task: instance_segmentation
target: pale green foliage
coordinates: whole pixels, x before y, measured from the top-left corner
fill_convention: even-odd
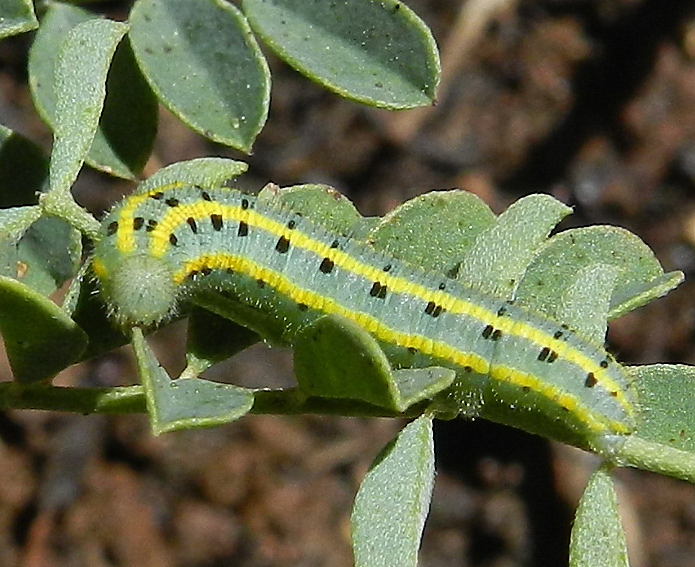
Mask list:
[[[416,567],[419,543],[428,510],[434,479],[434,449],[432,439],[432,420],[427,417],[420,417],[405,427],[394,441],[386,447],[373,463],[362,484],[356,497],[351,522],[356,567]]]
[[[581,499],[577,510],[571,536],[570,551],[570,567],[629,567],[625,537],[619,515],[618,505],[611,475],[607,468],[601,468],[593,474]]]
[[[69,191],[84,162],[116,176],[137,179],[151,151],[157,123],[157,100],[206,138],[249,152],[267,117],[272,79],[254,33],[281,58],[316,82],[345,97],[381,108],[410,108],[432,103],[439,78],[439,58],[430,30],[403,4],[394,0],[343,0],[308,9],[306,0],[245,0],[240,10],[224,0],[137,0],[126,23],[117,23],[70,4],[49,2],[30,53],[28,75],[37,111],[54,130],[55,142],[49,165],[37,147],[4,127],[0,133],[2,208],[0,219],[0,326],[16,382],[0,384],[0,408],[37,408],[81,412],[148,412],[154,432],[226,423],[249,413],[322,413],[346,415],[390,415],[416,418],[376,460],[358,493],[352,520],[358,566],[414,566],[431,492],[434,472],[431,422],[433,414],[462,408],[428,403],[452,385],[452,372],[438,368],[394,371],[367,332],[339,321],[326,321],[310,338],[322,343],[319,349],[299,344],[298,388],[284,391],[252,390],[209,382],[198,377],[203,370],[260,339],[256,333],[224,318],[224,301],[212,296],[191,311],[187,351],[189,366],[180,379],[172,380],[157,363],[139,330],[114,328],[96,296],[88,264],[80,265],[82,236],[94,238],[99,224],[73,201]],[[497,218],[476,196],[460,192],[427,194],[402,205],[383,219],[363,219],[348,201],[326,186],[301,186],[282,190],[269,185],[258,199],[279,199],[329,230],[367,240],[386,254],[474,285],[568,324],[594,338],[602,338],[607,322],[671,291],[682,279],[680,272],[665,273],[651,251],[633,234],[614,227],[593,227],[548,234],[569,209],[551,197],[536,195],[522,199]],[[615,461],[695,482],[695,372],[691,366],[656,365],[630,369],[640,393],[641,413],[637,431],[615,449]],[[571,565],[625,566],[627,557],[609,472],[602,468],[594,475],[579,508],[572,538]],[[126,342],[133,338],[142,385],[108,389],[55,388],[49,379],[68,365]],[[213,187],[244,172],[247,166],[239,161],[208,158],[170,166],[153,175],[142,187],[178,181]],[[1,0],[0,38],[34,29],[39,25],[30,0]],[[364,360],[359,364],[332,351],[326,336],[348,342]],[[71,277],[75,277],[61,309],[46,297]],[[345,372],[360,374],[352,384],[344,384]],[[48,189],[38,202],[34,193]]]

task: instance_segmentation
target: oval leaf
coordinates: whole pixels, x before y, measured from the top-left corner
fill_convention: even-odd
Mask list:
[[[243,7],[251,25],[263,40],[278,56],[311,79],[344,97],[377,107],[391,109],[403,109],[433,104],[439,78],[440,66],[436,44],[427,26],[402,2],[395,0],[353,0],[346,2],[295,0],[244,0]]]
[[[48,295],[52,293],[66,281],[77,273],[82,250],[81,234],[66,222],[59,218],[48,216],[39,219],[33,223],[22,237],[17,245],[18,279],[43,295]]]
[[[74,27],[67,35],[59,50],[55,73],[56,113],[54,132],[54,145],[50,163],[50,184],[52,190],[67,193],[74,182],[95,136],[104,102],[106,78],[116,47],[127,30],[126,25],[104,19],[86,21]]]
[[[41,211],[38,206],[28,206],[24,207],[16,207],[0,210],[0,274],[17,280],[26,272],[26,265],[19,260],[17,249],[18,241],[31,225],[40,217]]]
[[[186,352],[187,366],[180,377],[187,378],[196,377],[216,363],[226,359],[260,341],[261,339],[256,333],[236,323],[206,310],[193,307],[189,315]]]
[[[151,151],[157,124],[157,101],[135,62],[129,44],[124,42],[119,45],[108,73],[106,100],[98,128],[86,161],[93,167],[111,174],[126,178],[132,178],[140,172]],[[55,68],[59,47],[72,28],[89,20],[97,19],[97,15],[80,8],[59,2],[50,3],[30,51],[28,66],[29,82],[36,107],[46,123],[53,127],[55,121]]]
[[[191,128],[212,140],[248,152],[256,136],[264,124],[267,116],[270,92],[270,75],[264,58],[243,15],[233,5],[221,0],[138,0],[130,15],[130,37],[136,57],[146,78],[162,103]]]
[[[210,157],[178,162],[162,168],[137,187],[137,192],[146,192],[157,187],[174,183],[187,183],[205,188],[215,188],[219,187],[228,181],[242,174],[248,169],[248,165],[244,162],[223,158]]]
[[[0,126],[0,208],[37,204],[37,193],[44,188],[48,171],[48,163],[43,153],[37,146],[27,139],[7,128]]]
[[[86,160],[89,165],[104,172],[124,178],[133,179],[139,175],[151,153],[157,129],[158,115],[158,106],[157,99],[142,75],[135,61],[129,41],[123,41],[118,45],[107,77],[106,94],[103,110],[95,137]]]
[[[592,475],[578,506],[571,535],[569,567],[629,567],[625,536],[620,520],[616,496],[611,475],[605,468],[601,468]]]
[[[455,275],[461,260],[481,232],[495,223],[495,216],[486,204],[474,194],[464,191],[455,190],[427,193],[406,202],[383,217],[377,227],[370,232],[368,239],[377,249],[382,250],[393,256],[425,269]]]
[[[77,272],[81,251],[81,238],[79,233],[64,221],[55,217],[41,217],[41,209],[37,206],[15,207],[0,210],[0,274],[20,281],[43,295],[49,295]]]
[[[537,249],[544,241],[551,230],[562,218],[571,213],[571,209],[549,195],[535,194],[519,199],[497,218],[496,223],[481,233],[463,260],[462,266],[458,276],[462,283],[500,297],[512,297]]]
[[[165,432],[192,428],[217,426],[237,419],[248,413],[253,404],[253,394],[250,390],[232,385],[216,383],[195,378],[171,380],[165,370],[161,367],[148,346],[140,329],[133,329],[133,345],[141,379],[145,392],[148,411],[153,432],[156,436]]]
[[[695,418],[695,367],[686,365],[655,364],[655,365],[628,367],[638,393],[640,404],[640,419],[635,432],[627,438],[617,452],[617,456],[622,463],[689,481],[695,483]]]
[[[298,385],[301,391],[310,396],[353,399],[365,401],[372,404],[401,411],[399,393],[391,376],[391,368],[386,356],[375,339],[360,326],[342,317],[335,315],[328,315],[320,318],[301,332],[294,345],[294,364]]]
[[[82,330],[56,304],[25,285],[13,279],[0,276],[0,325],[6,350],[15,379],[23,383],[31,383],[49,378],[79,359],[86,346],[87,340]]]
[[[406,426],[396,439],[376,459],[362,483],[355,500],[351,521],[355,567],[416,567],[418,551],[425,520],[429,508],[434,478],[434,457],[432,433],[432,420],[427,417],[420,417]]]
[[[618,270],[613,266],[598,264],[579,269],[574,280],[566,282],[566,288],[557,290],[561,303],[554,317],[596,344],[604,344],[607,327],[607,319],[610,300],[618,275]]]
[[[560,297],[557,290],[564,289],[574,279],[581,268],[599,263],[616,267],[620,273],[611,297],[609,318],[616,318],[667,293],[683,279],[680,272],[665,274],[651,249],[635,235],[624,229],[610,226],[593,226],[563,231],[553,236],[543,245],[527,270],[517,291],[519,304],[552,316],[557,312]]]
[[[641,366],[629,367],[638,391],[641,409],[640,420],[636,434],[643,439],[663,444],[670,447],[695,453],[695,366],[656,364]]]
[[[299,388],[306,396],[358,400],[399,412],[403,412],[413,404],[432,397],[451,385],[456,375],[453,370],[436,367],[392,371],[388,359],[376,340],[360,326],[342,317],[335,315],[328,315],[320,318],[300,333],[294,345],[294,367]]]
[[[55,118],[56,95],[55,90],[55,70],[59,49],[70,30],[82,23],[99,18],[96,14],[75,6],[60,2],[53,2],[48,5],[29,52],[28,67],[28,80],[35,106],[41,117],[48,125],[53,126]]]
[[[31,0],[4,0],[0,9],[1,13],[0,22],[0,39],[28,31],[38,27],[38,23],[33,8],[33,4]]]
[[[266,201],[278,204],[311,219],[314,223],[318,224],[329,230],[343,234],[352,234],[351,227],[362,217],[349,199],[330,186],[321,184],[306,184],[280,188],[272,183],[266,185],[259,193],[258,197],[259,201]]]

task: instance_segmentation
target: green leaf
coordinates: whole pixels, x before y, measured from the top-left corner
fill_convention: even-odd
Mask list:
[[[38,21],[34,13],[32,0],[2,0],[0,7],[0,39],[32,30],[38,28]]]
[[[272,344],[284,344],[282,337],[282,329],[278,328],[277,322],[272,315],[262,312],[250,306],[243,304],[236,300],[230,299],[213,290],[205,290],[198,293],[191,299],[191,303],[221,317],[234,322],[256,333]]]
[[[331,2],[323,0],[244,0],[243,8],[253,29],[277,55],[309,78],[344,97],[377,107],[391,109],[402,109],[428,105],[434,102],[440,71],[440,65],[436,44],[427,26],[403,3],[396,0],[352,0],[348,2]]]
[[[442,368],[409,369],[392,372],[388,359],[376,340],[359,325],[337,315],[328,315],[320,318],[301,332],[294,343],[294,367],[299,389],[310,397],[338,398],[358,400],[400,412],[404,411],[413,404],[433,396],[451,385],[455,377],[455,372]]]
[[[25,206],[23,207],[14,207],[0,210],[0,243],[4,245],[6,243],[16,243],[26,231],[41,215],[41,209],[37,206]]]
[[[439,367],[431,366],[433,367],[396,370],[392,371],[392,378],[396,385],[399,396],[399,411],[403,411],[414,404],[427,399],[431,399],[437,394],[448,388],[454,381],[456,377],[456,372],[448,368]]]
[[[418,551],[425,520],[429,507],[434,479],[434,457],[431,418],[421,417],[406,426],[396,439],[376,459],[362,483],[356,497],[351,519],[353,546],[356,567],[416,567]]]
[[[200,158],[174,163],[159,170],[138,186],[137,192],[145,192],[155,188],[177,182],[188,183],[204,188],[218,188],[229,180],[242,174],[249,168],[246,163],[229,159],[211,157],[209,158]]]
[[[29,140],[7,128],[0,126],[0,208],[28,205],[37,203],[37,192],[43,189],[47,178],[48,168],[48,162],[41,149]]]
[[[496,223],[480,233],[474,244],[465,255],[458,277],[462,283],[489,293],[495,296],[508,298],[513,295],[537,249],[545,240],[548,234],[559,221],[571,212],[571,209],[549,195],[535,194],[519,199],[497,218]]]
[[[48,6],[29,52],[28,67],[28,80],[35,106],[40,115],[45,122],[52,126],[55,120],[56,93],[55,88],[55,72],[59,49],[69,32],[79,24],[92,20],[98,19],[97,15],[73,5],[60,2],[52,2]]]
[[[214,364],[224,360],[262,340],[256,333],[234,322],[206,310],[194,307],[189,314],[186,354],[187,366],[181,376],[187,378],[195,377]]]
[[[596,344],[604,344],[607,327],[607,319],[610,301],[619,273],[616,267],[603,264],[596,264],[579,269],[571,281],[566,282],[566,288],[557,291],[560,297],[560,306],[554,315],[557,320],[562,322]]]
[[[640,402],[640,420],[636,433],[641,438],[678,449],[695,453],[695,367],[686,365],[656,364],[652,365],[628,367],[638,391],[638,398]]]
[[[50,163],[50,190],[67,193],[74,182],[94,139],[104,102],[106,78],[116,47],[127,30],[126,25],[108,20],[99,19],[84,22],[72,28],[59,48],[55,72],[56,114],[54,129],[54,145]]]
[[[118,45],[108,74],[106,86],[107,92],[102,113],[97,131],[87,158],[89,165],[110,174],[129,179],[135,179],[141,172],[151,154],[157,130],[158,116],[158,105],[157,100],[136,64],[130,43],[126,40]]]
[[[152,429],[155,435],[176,430],[217,426],[233,421],[248,413],[253,404],[253,394],[250,390],[232,385],[216,383],[195,378],[171,380],[164,369],[160,365],[149,348],[140,329],[136,328],[133,332],[133,344],[141,380],[145,389],[146,401]]]
[[[695,418],[695,366],[658,364],[645,366],[627,367],[636,388],[640,405],[639,420],[636,431],[625,439],[623,445],[619,447],[616,456],[620,463],[629,465],[671,476],[695,483]]]
[[[108,73],[106,98],[102,115],[86,161],[91,166],[111,174],[126,178],[133,178],[140,172],[151,151],[156,131],[158,107],[156,99],[136,65],[129,43],[123,41],[117,49]],[[36,107],[44,120],[50,125],[54,125],[56,112],[55,69],[59,48],[69,32],[77,25],[97,18],[96,14],[68,4],[53,1],[49,5],[31,49],[28,62],[29,82]]]
[[[361,217],[359,213],[350,200],[330,186],[321,184],[305,184],[281,188],[271,183],[267,185],[259,192],[258,200],[277,204],[307,217],[314,223],[320,225],[329,230],[347,235],[351,228]]]
[[[458,190],[431,192],[407,201],[383,217],[377,226],[370,232],[368,239],[377,249],[382,250],[395,257],[427,270],[454,275],[463,256],[470,248],[481,232],[495,223],[495,216],[486,204],[474,194]]]
[[[566,288],[567,283],[576,279],[576,275],[583,267],[599,264],[615,266],[620,274],[612,294],[610,303],[609,318],[616,318],[667,293],[683,280],[680,272],[665,274],[654,254],[637,236],[622,228],[607,226],[594,226],[563,231],[553,236],[538,251],[537,255],[527,270],[517,290],[519,304],[552,316],[556,313],[561,296],[557,291]]]
[[[31,383],[49,378],[79,359],[86,346],[86,337],[82,330],[54,303],[27,286],[13,279],[0,276],[0,326],[6,350],[15,379],[23,383]]]
[[[337,315],[329,315],[320,318],[301,332],[294,345],[294,367],[299,388],[308,396],[355,399],[391,409],[398,409],[399,395],[395,384],[391,378],[391,368],[388,360],[376,340],[359,325]]]
[[[654,300],[664,296],[681,284],[686,279],[682,271],[673,271],[656,275],[652,280],[639,282],[630,281],[628,285],[617,290],[611,299],[611,309],[609,313],[609,319],[615,319]]]
[[[42,209],[36,205],[26,207],[15,207],[0,210],[0,274],[19,280],[43,295],[49,295],[77,272],[81,251],[81,239],[79,233],[63,221],[54,217],[40,217]]]
[[[231,4],[222,0],[138,0],[130,14],[130,37],[136,57],[146,78],[162,103],[191,128],[214,141],[248,152],[267,117],[270,92],[270,75],[264,58],[245,19],[239,10]]]
[[[625,536],[620,520],[616,496],[613,486],[613,481],[606,467],[602,467],[593,474],[581,499],[577,510],[571,535],[569,567],[628,567],[629,564]]]
[[[53,217],[42,217],[32,224],[20,240],[17,246],[17,259],[21,266],[21,275],[18,279],[43,295],[49,295],[77,273],[81,257],[82,247],[81,237],[78,231],[61,219]]]
[[[20,207],[23,205],[37,203],[39,191],[43,190],[48,171],[48,163],[41,150],[31,142],[8,129],[0,126],[0,207],[9,207],[0,212],[0,274],[20,280],[46,296],[75,274],[81,251],[80,235],[66,223],[56,218],[39,218],[41,209],[37,207]]]
[[[354,239],[359,240],[366,241],[369,239],[369,235],[378,227],[381,221],[380,217],[373,216],[371,217],[360,217],[351,225],[348,232]]]

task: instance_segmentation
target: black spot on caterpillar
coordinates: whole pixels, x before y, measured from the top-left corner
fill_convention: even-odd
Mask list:
[[[221,215],[217,214],[213,214],[209,216],[214,230],[218,231],[222,230],[223,226],[223,219]],[[240,233],[241,231],[241,225],[240,227]]]
[[[323,258],[319,267],[319,269],[322,273],[326,274],[330,274],[332,271],[334,267],[334,263],[331,259],[327,258]]]
[[[442,312],[442,306],[437,304],[433,301],[429,301],[425,308],[425,313],[432,316],[434,318],[438,317]]]
[[[387,290],[386,286],[377,281],[378,282],[374,282],[369,292],[370,296],[375,297],[383,300],[386,296]]]
[[[285,236],[281,236],[278,240],[276,245],[275,248],[276,251],[283,254],[288,252],[290,246],[290,242]]]

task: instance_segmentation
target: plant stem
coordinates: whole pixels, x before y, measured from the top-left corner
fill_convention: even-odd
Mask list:
[[[54,192],[42,194],[39,202],[45,213],[58,217],[70,224],[93,241],[97,239],[100,223],[83,208],[77,204],[69,193]]]
[[[14,382],[0,383],[0,410],[17,409],[29,409],[89,414],[95,413],[116,414],[145,413],[146,409],[142,386],[134,386],[111,388],[93,388],[59,387],[41,384],[35,385],[25,385]]]
[[[415,404],[402,413],[391,410],[357,400],[337,398],[308,398],[296,389],[273,390],[263,389],[254,391],[254,403],[250,411],[251,414],[277,415],[298,415],[307,414],[330,415],[349,417],[416,417],[422,414],[427,404]]]
[[[16,382],[0,383],[0,410],[17,409],[27,409],[89,414],[120,414],[147,413],[144,391],[141,385],[123,387],[103,388],[61,387],[41,384],[24,385]],[[297,391],[292,389],[285,390],[258,390],[254,392],[254,404],[249,413],[269,415],[296,415],[309,414],[332,415],[355,417],[415,417],[421,414],[425,407],[418,403],[403,414],[355,400],[315,398],[307,398]]]
[[[641,438],[636,435],[631,435],[627,439],[618,456],[628,464],[635,467],[695,483],[695,455],[689,452],[673,448]]]
[[[130,414],[147,412],[143,387],[139,385],[109,388],[60,387],[43,384],[22,384],[15,382],[0,383],[0,410],[27,409],[89,414]],[[414,405],[403,413],[393,411],[356,400],[319,398],[308,398],[296,389],[274,390],[261,389],[254,391],[254,403],[249,413],[268,415],[302,415],[311,414],[353,417],[393,417],[410,418],[419,416],[426,410],[427,402]],[[695,482],[695,456],[688,452],[667,447],[632,435],[627,440],[617,456],[624,464]]]

